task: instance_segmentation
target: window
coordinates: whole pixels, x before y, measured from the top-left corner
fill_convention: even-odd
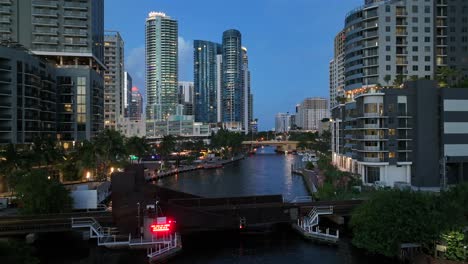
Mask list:
[[[425,37],[424,40],[426,42],[430,42],[431,40],[431,38],[429,37]]]
[[[425,46],[424,50],[426,51],[424,52],[430,52],[431,51],[431,47],[429,46]]]
[[[366,176],[367,179],[366,180],[367,183],[371,183],[371,184],[377,181],[380,181],[380,168],[378,167],[367,167]]]
[[[391,6],[390,5],[386,5],[385,10],[386,8],[386,12],[390,12],[391,10]]]
[[[430,62],[431,61],[431,57],[429,56],[425,56],[425,60],[426,62]]]
[[[386,16],[385,21],[387,22],[391,22],[391,17],[390,16]]]
[[[412,32],[418,32],[418,27],[412,27]]]
[[[386,41],[389,42],[391,41],[391,37],[390,36],[386,36]]]
[[[391,46],[386,46],[386,51],[391,51]]]
[[[426,13],[430,13],[431,11],[431,7],[429,6],[424,6],[424,12]]]
[[[426,65],[425,67],[425,71],[431,71],[431,66],[430,65]]]
[[[413,46],[412,49],[413,52],[418,52],[418,46]]]
[[[412,59],[413,61],[417,62],[418,60],[418,56],[413,56]]]
[[[389,129],[388,131],[388,135],[391,136],[395,136],[396,134],[396,129]]]
[[[418,66],[417,65],[413,65],[412,69],[413,67],[413,71],[418,71]]]
[[[386,61],[391,61],[391,56],[389,55],[386,56]]]
[[[418,37],[417,36],[413,36],[412,39],[413,42],[418,42]]]
[[[425,31],[426,33],[430,33],[431,32],[431,28],[429,27],[425,27]]]
[[[389,158],[395,158],[396,154],[395,156],[395,152],[389,152]]]
[[[386,65],[386,70],[389,71],[391,70],[391,66],[390,65]]]
[[[412,6],[412,12],[414,13],[418,13],[418,6]]]
[[[418,17],[413,17],[412,20],[413,23],[418,23]]]
[[[431,22],[431,18],[429,17],[425,17],[424,20],[425,23],[430,23]]]
[[[391,31],[391,27],[390,26],[386,26],[386,32],[390,32]]]

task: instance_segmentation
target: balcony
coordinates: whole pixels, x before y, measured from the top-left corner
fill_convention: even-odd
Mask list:
[[[87,30],[77,29],[75,29],[65,28],[63,34],[67,36],[77,36],[86,37],[87,35]]]
[[[58,35],[58,30],[55,28],[46,28],[42,29],[37,29],[33,31],[33,34],[40,35],[54,35],[54,36]]]
[[[5,17],[0,17],[0,23],[11,23],[11,18],[7,16],[3,16]]]
[[[364,157],[363,160],[365,162],[375,162],[373,163],[381,162],[385,162],[385,159],[379,158],[377,157],[373,158],[375,157],[370,158],[372,157]]]
[[[87,25],[88,27],[87,21],[70,20],[65,20],[64,22],[64,26],[67,27],[83,28],[87,28]]]
[[[87,19],[88,16],[86,12],[81,12],[69,11],[65,11],[63,15],[65,17],[72,18]]]
[[[9,5],[13,4],[12,3],[12,1],[10,0],[0,0],[0,5],[4,4]]]
[[[364,124],[363,127],[366,128],[372,129],[375,128],[379,128],[379,124]]]
[[[0,14],[6,14],[4,13],[8,14],[11,13],[11,8],[6,6],[4,7],[0,6]]]
[[[43,7],[54,8],[58,8],[58,6],[57,2],[51,0],[49,1],[33,1],[32,5],[36,7]]]
[[[368,113],[363,113],[363,116],[366,117],[381,117],[382,115],[383,114],[372,112]]]
[[[32,24],[37,25],[54,26],[58,26],[58,24],[57,20],[53,19],[46,19],[38,18],[34,18]]]
[[[81,3],[69,2],[65,2],[64,9],[74,9],[83,10],[87,10],[88,5],[86,4],[88,3]]]
[[[37,9],[38,10],[34,10],[32,13],[33,16],[50,17],[58,17],[58,12],[56,11],[47,10],[43,10]]]

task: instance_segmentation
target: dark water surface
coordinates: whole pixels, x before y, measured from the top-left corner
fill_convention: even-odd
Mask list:
[[[286,226],[279,226],[273,232],[265,234],[247,235],[236,232],[201,233],[182,237],[183,245],[182,253],[166,263],[185,264],[204,263],[202,264],[220,263],[224,264],[245,263],[251,264],[264,263],[292,264],[297,263],[324,264],[357,264],[374,263],[385,264],[394,262],[364,255],[351,247],[346,237],[335,247],[319,245],[303,239]],[[301,157],[299,156],[275,154],[272,148],[259,149],[259,154],[247,158],[239,162],[225,166],[223,169],[202,170],[163,179],[156,183],[162,186],[206,197],[216,197],[282,194],[287,201],[295,197],[309,195],[301,177],[290,175],[291,164],[295,164]],[[51,234],[41,237],[37,244],[38,250],[42,263],[59,264],[112,264],[129,263],[134,264],[147,263],[144,251],[115,251],[96,247],[96,240],[82,241],[78,234]]]

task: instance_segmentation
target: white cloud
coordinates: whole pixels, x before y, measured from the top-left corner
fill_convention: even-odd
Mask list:
[[[178,44],[179,68],[178,66],[179,72],[179,80],[182,81],[193,81],[193,42],[191,41],[186,40],[182,37],[180,35],[178,38]]]

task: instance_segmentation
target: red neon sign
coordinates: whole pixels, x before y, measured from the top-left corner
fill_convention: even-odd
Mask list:
[[[152,233],[166,232],[170,231],[171,227],[171,223],[167,223],[165,224],[154,224],[150,226],[150,229]]]

